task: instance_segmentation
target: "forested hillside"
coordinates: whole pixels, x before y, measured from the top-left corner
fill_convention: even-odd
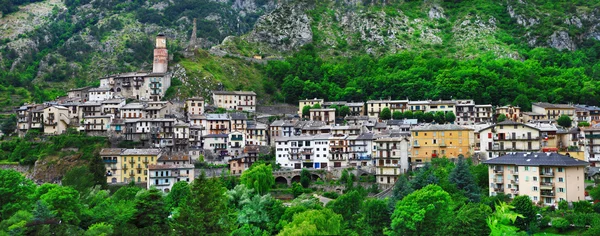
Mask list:
[[[597,84],[599,73],[597,49],[600,36],[600,1],[535,0],[407,1],[394,0],[378,1],[276,1],[272,0],[236,1],[186,0],[179,1],[48,0],[40,2],[11,1],[11,8],[0,19],[0,103],[4,111],[23,102],[48,100],[64,94],[68,88],[97,84],[97,78],[108,74],[149,69],[153,46],[152,39],[159,31],[168,35],[168,50],[173,57],[170,65],[181,65],[178,77],[183,85],[171,91],[171,97],[185,97],[200,94],[221,82],[227,89],[255,89],[263,99],[262,103],[277,102],[295,103],[299,98],[322,97],[327,99],[358,100],[385,98],[433,99],[472,98],[479,103],[505,104],[514,103],[526,106],[531,101],[566,102],[596,104],[600,97]],[[184,53],[189,44],[193,18],[198,18],[197,53]],[[286,58],[282,61],[271,59],[267,65],[245,61],[236,57],[251,57],[258,54],[267,59]],[[235,56],[219,58],[223,53]]]

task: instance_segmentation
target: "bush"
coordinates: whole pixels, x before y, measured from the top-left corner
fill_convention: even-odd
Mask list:
[[[565,231],[569,228],[570,228],[570,222],[567,220],[563,218],[554,218],[556,219],[552,220],[552,227],[556,229],[560,232],[564,232]]]
[[[323,193],[323,196],[329,198],[333,199],[337,199],[340,195],[336,192],[327,192]]]

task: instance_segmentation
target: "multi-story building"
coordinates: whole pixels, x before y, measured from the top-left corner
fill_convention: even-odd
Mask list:
[[[226,157],[230,155],[228,151],[228,141],[229,135],[227,134],[208,134],[203,136],[203,148],[205,153],[210,152],[215,155],[216,159],[222,160]]]
[[[496,114],[500,115],[501,114],[505,115],[507,119],[509,119],[516,122],[523,122],[522,117],[521,110],[519,106],[507,105],[506,106],[502,106],[496,107]]]
[[[491,104],[487,104],[483,105],[475,105],[475,116],[473,117],[474,123],[483,123],[492,122],[493,120],[494,115],[493,111],[492,106]]]
[[[469,158],[473,154],[474,140],[474,133],[473,129],[451,124],[444,125],[434,125],[416,126],[411,129],[411,135],[413,139],[412,145],[412,152],[411,156],[413,164],[413,167],[419,167],[426,162],[430,162],[432,158],[443,157],[456,158],[459,154]]]
[[[300,136],[284,137],[277,138],[275,141],[276,145],[276,162],[281,165],[282,168],[291,169],[313,168],[318,169],[325,169],[328,167],[329,143],[329,134],[322,134],[313,136],[305,135]]]
[[[348,140],[345,139],[349,136],[348,135],[340,134],[329,135],[329,153],[328,158],[330,165],[337,168],[340,167],[346,167],[348,164],[348,158],[349,154],[348,149]]]
[[[149,164],[148,167],[149,177],[149,181],[147,181],[147,188],[154,187],[166,193],[170,192],[172,189],[174,184],[180,181],[185,181],[189,183],[193,182],[194,176],[194,164],[181,164],[177,165],[171,164],[155,164],[157,165]]]
[[[474,100],[470,99],[465,99],[467,100],[456,100],[456,114],[455,112],[456,118],[456,124],[463,125],[470,125],[474,124],[474,120],[471,118],[475,117],[475,104]]]
[[[409,109],[414,112],[418,111],[427,112],[429,111],[429,107],[430,101],[409,101],[408,104]]]
[[[596,124],[600,122],[600,108],[596,106],[582,105],[574,105],[576,108],[577,120],[578,122],[582,121],[586,121],[590,123],[591,124]]]
[[[204,98],[198,97],[193,97],[188,99],[187,99],[185,104],[186,110],[188,117],[191,116],[196,115],[200,115],[204,114]]]
[[[190,143],[189,145],[190,135],[190,127],[189,123],[179,121],[175,123],[173,131],[174,135],[173,139],[174,143],[172,150],[172,151],[179,152],[185,152],[188,150]]]
[[[122,175],[124,174],[122,171],[121,154],[124,149],[118,148],[105,148],[101,150],[99,154],[105,164],[106,172],[107,183],[116,183],[123,178]]]
[[[145,118],[144,114],[146,114],[145,109],[147,105],[140,103],[129,103],[120,108],[120,114],[121,118],[130,119],[136,119]]]
[[[483,162],[489,165],[490,186],[489,191],[490,197],[500,193],[504,193],[511,197],[520,196],[527,196],[535,203],[540,202],[547,205],[552,205],[556,206],[559,201],[564,200],[570,202],[585,200],[585,168],[588,164],[587,162],[575,159],[569,156],[549,152],[547,153],[511,153]]]
[[[310,109],[310,120],[313,121],[320,121],[324,122],[328,125],[333,124],[335,124],[335,115],[336,109],[331,108],[327,109],[323,108],[324,109]]]
[[[249,145],[253,145],[266,146],[268,141],[267,136],[267,125],[259,122],[251,121],[247,121],[247,128],[245,132],[246,134],[246,144]]]
[[[351,102],[346,104],[346,106],[348,106],[350,110],[350,116],[361,116],[365,114],[365,103],[363,102]]]
[[[83,120],[83,130],[87,133],[91,135],[100,135],[98,136],[106,135],[110,129],[111,125],[112,117],[107,115],[103,115],[105,116],[91,116],[85,117],[87,118]]]
[[[255,112],[256,108],[256,93],[252,91],[212,91],[213,102],[216,107],[224,108],[230,110],[246,111],[251,112]]]
[[[584,139],[581,143],[584,144],[584,155],[586,156],[586,160],[593,166],[600,166],[600,127],[594,126],[590,127],[582,127],[584,134]]]
[[[245,133],[244,133],[240,131],[233,131],[228,134],[228,141],[229,139],[228,147],[228,153],[232,156],[237,157],[244,153],[243,152],[243,151],[246,144]]]
[[[87,102],[79,105],[79,117],[81,118],[85,118],[89,116],[99,116],[103,115],[102,110],[102,103],[98,102],[91,102],[89,101]]]
[[[269,126],[269,141],[271,146],[275,146],[275,140],[280,137],[290,137],[295,135],[295,131],[294,129],[296,121],[282,120],[274,120]]]
[[[80,88],[77,88],[69,90],[67,96],[68,94],[68,98],[72,98],[79,99],[79,102],[85,102],[89,101],[89,90],[92,88],[90,87],[84,87]]]
[[[545,119],[550,120],[556,120],[562,115],[566,115],[573,119],[575,118],[575,106],[568,104],[553,104],[549,103],[540,102],[532,104],[532,112],[545,115]]]
[[[117,180],[118,183],[139,182],[148,182],[148,165],[152,165],[156,164],[158,159],[163,155],[160,149],[126,149],[121,152],[121,160],[116,163],[123,163],[121,176]]]
[[[507,120],[484,128],[479,131],[480,143],[480,153],[488,159],[492,159],[504,155],[509,152],[515,152],[519,151],[526,152],[539,152],[541,149],[541,140],[542,138],[540,129],[526,124],[515,122],[511,120]]]
[[[55,105],[43,109],[43,120],[44,134],[51,135],[55,135],[62,134],[66,132],[69,126],[70,120],[68,114],[68,109],[62,106]]]
[[[367,101],[366,105],[367,109],[366,112],[367,116],[372,117],[379,117],[380,112],[385,108],[389,108],[392,113],[395,111],[398,111],[403,112],[408,109],[409,109],[409,101],[407,100],[393,100],[389,99],[387,100],[371,100]]]
[[[108,87],[99,87],[97,88],[93,88],[89,89],[89,101],[99,102],[102,101],[106,100],[113,99],[114,95],[112,89]]]
[[[439,101],[431,100],[433,101],[429,101],[428,110],[426,111],[431,112],[436,112],[440,111],[444,113],[445,114],[451,112],[455,114],[456,114],[456,101],[454,100],[437,100]]]
[[[383,135],[376,138],[373,142],[374,143],[375,157],[374,156],[376,170],[375,174],[378,184],[394,184],[397,179],[398,175],[405,173],[409,170],[410,137],[402,135],[398,136]]]
[[[208,131],[208,134],[225,134],[229,132],[230,130],[230,121],[231,123],[229,116],[226,114],[206,114],[206,127]]]
[[[242,156],[235,158],[233,158],[229,160],[229,165],[231,173],[235,175],[241,174],[252,166],[252,164],[258,160],[259,148],[258,146],[254,145],[249,145],[244,148],[244,151]]]
[[[230,130],[233,131],[238,131],[245,132],[247,128],[247,123],[246,123],[248,119],[245,113],[231,113],[230,116],[230,120],[231,125]]]
[[[522,112],[522,118],[523,122],[532,122],[546,120],[546,116],[545,114],[541,114],[534,112]]]
[[[126,103],[125,99],[112,99],[108,100],[102,101],[101,106],[101,113],[105,115],[110,115],[114,118],[121,118],[121,114],[120,110],[124,105],[125,107]]]
[[[153,101],[151,102],[147,102],[144,107],[143,111],[144,113],[143,117],[156,119],[157,118],[163,118],[167,117],[172,114],[172,110],[173,105],[171,102],[167,101]]]
[[[374,138],[374,133],[363,133],[359,135],[352,135],[347,137],[348,147],[348,157],[350,166],[373,166],[373,154],[374,146],[373,142]]]
[[[315,104],[319,104],[319,105],[323,104],[324,100],[323,99],[319,99],[316,98],[312,99],[299,100],[299,108],[298,115],[301,116],[302,116],[302,111],[305,106],[309,106],[312,108]]]

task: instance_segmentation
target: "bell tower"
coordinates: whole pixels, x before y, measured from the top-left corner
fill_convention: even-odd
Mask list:
[[[168,64],[168,51],[166,47],[166,38],[164,34],[158,34],[156,38],[156,42],[154,51],[153,72],[154,73],[165,73],[167,72]]]

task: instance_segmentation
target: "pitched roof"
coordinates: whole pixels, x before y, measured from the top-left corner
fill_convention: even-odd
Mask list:
[[[566,155],[562,155],[557,153],[544,153],[538,152],[530,153],[520,153],[512,153],[505,155],[489,160],[482,162],[488,164],[508,165],[527,166],[586,166],[590,163],[583,161],[579,160]]]
[[[417,131],[428,131],[455,130],[473,130],[473,129],[457,125],[453,124],[449,124],[439,125],[435,124],[437,125],[433,125],[417,126],[413,127],[412,130]]]
[[[544,108],[557,109],[574,109],[574,106],[567,104],[554,104],[542,102],[537,102],[539,103],[533,103],[532,105]]]

